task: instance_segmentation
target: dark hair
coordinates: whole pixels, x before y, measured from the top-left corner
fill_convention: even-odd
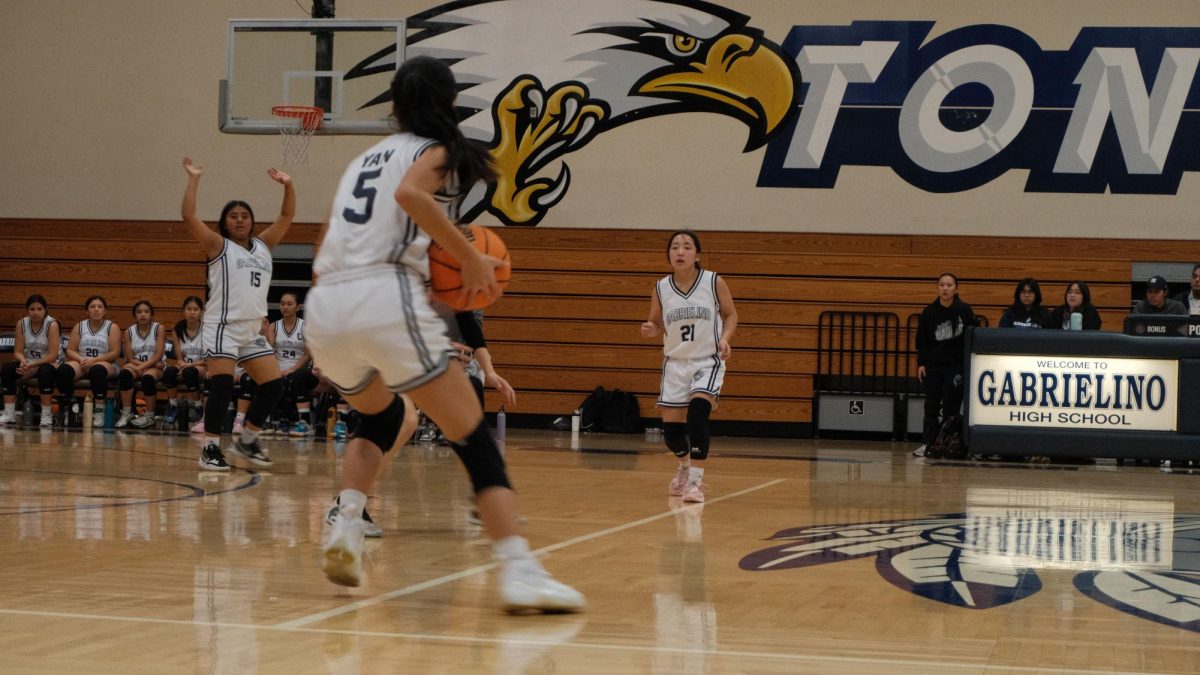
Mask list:
[[[131,314],[136,317],[138,309],[140,306],[144,305],[148,307],[152,316],[154,313],[154,308],[152,304],[147,300],[142,299],[138,301],[133,305]]]
[[[226,224],[226,217],[231,210],[239,206],[244,208],[250,213],[251,222],[253,228],[254,218],[254,214],[252,209],[246,202],[239,200],[231,200],[223,207],[218,224],[219,231],[222,237],[229,238],[229,233]]]
[[[675,238],[680,235],[688,236],[691,239],[698,254],[702,252],[702,248],[699,237],[694,231],[687,229],[677,230],[671,234],[667,241],[666,253],[668,261],[670,261],[670,254],[671,246]],[[698,260],[695,263],[695,269],[702,269]]]
[[[284,296],[291,295],[298,305],[300,304],[300,300],[298,291],[294,290],[285,290],[280,296],[280,302]]]
[[[27,311],[32,304],[41,304],[44,308],[48,310],[48,304],[44,296],[38,294],[34,294],[29,296],[25,302],[25,307]]]
[[[1020,299],[1020,294],[1027,286],[1035,293],[1035,299],[1032,306],[1036,308],[1041,305],[1043,298],[1039,283],[1034,278],[1023,278],[1017,285],[1014,291],[1012,308],[1016,311],[1023,311],[1024,306]]]
[[[939,274],[937,278],[938,282],[943,277],[948,276],[952,278],[954,282],[956,287],[959,285],[959,281],[958,277],[954,274],[950,272],[944,272]]]
[[[83,306],[86,311],[94,300],[98,300],[102,303],[105,309],[107,309],[107,302],[102,296],[98,295],[93,295],[88,297]]]
[[[1087,283],[1082,281],[1069,281],[1064,292],[1064,307],[1066,304],[1066,295],[1069,291],[1072,285],[1078,285],[1082,297],[1082,302],[1081,307],[1091,305],[1091,299],[1090,290]]]
[[[196,304],[202,309],[204,309],[205,305],[204,301],[198,296],[191,295],[186,297],[181,305],[181,309],[186,309],[187,305],[194,302]]]
[[[443,169],[453,173],[457,179],[456,202],[460,203],[474,184],[480,181],[495,182],[497,174],[488,151],[483,145],[465,138],[459,128],[454,104],[457,93],[457,86],[452,72],[447,64],[438,59],[427,56],[417,56],[404,62],[397,70],[391,84],[393,115],[402,130],[437,141],[445,147],[447,162]]]
[[[1193,275],[1197,270],[1200,270],[1200,263],[1196,263],[1193,268],[1192,271]]]

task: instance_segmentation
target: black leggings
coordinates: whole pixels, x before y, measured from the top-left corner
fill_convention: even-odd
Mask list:
[[[961,366],[956,368],[927,367],[924,384],[925,402],[924,408],[923,441],[926,445],[932,444],[937,437],[943,419],[960,414],[963,397]]]
[[[17,373],[18,363],[13,360],[4,364],[0,372],[0,382],[2,382],[3,394],[9,396],[16,396],[18,383],[21,378]],[[37,369],[35,376],[41,394],[53,394],[55,381],[55,367],[50,364],[41,364]]]

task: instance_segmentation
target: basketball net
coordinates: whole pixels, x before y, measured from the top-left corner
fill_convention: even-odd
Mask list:
[[[272,113],[278,121],[283,142],[282,149],[282,164],[287,165],[297,165],[306,163],[309,145],[314,134],[321,126],[324,112],[320,107],[286,105],[272,107]]]

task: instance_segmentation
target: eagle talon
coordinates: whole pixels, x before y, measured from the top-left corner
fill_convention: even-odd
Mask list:
[[[514,81],[493,108],[498,137],[491,151],[500,176],[491,199],[492,207],[515,223],[534,224],[564,196],[571,176],[564,165],[555,178],[532,178],[531,175],[562,155],[585,144],[609,113],[604,103],[591,98],[587,86],[576,82],[561,83],[546,91],[535,77],[523,76]]]

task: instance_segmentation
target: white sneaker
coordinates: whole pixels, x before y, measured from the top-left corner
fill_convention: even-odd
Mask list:
[[[131,422],[133,426],[140,429],[144,429],[152,426],[155,422],[155,415],[152,413],[143,413],[134,417]]]
[[[500,595],[504,611],[512,613],[533,610],[548,612],[572,612],[582,610],[586,605],[586,600],[580,592],[552,578],[532,556],[508,561],[503,566],[500,573]]]
[[[116,429],[122,429],[127,427],[132,417],[131,413],[127,410],[123,409],[120,414],[114,426]]]
[[[40,427],[45,428],[53,427],[53,419],[52,412],[47,406],[42,409],[40,420]]]
[[[93,429],[103,429],[105,425],[104,414],[101,410],[101,412],[93,412]]]
[[[10,408],[6,408],[4,412],[0,416],[0,426],[8,426],[15,425],[15,419]]]
[[[924,457],[926,453],[927,446],[923,444],[913,451],[912,455],[915,457]]]
[[[339,585],[351,587],[359,587],[362,577],[362,553],[365,521],[360,518],[348,518],[339,513],[333,520],[328,538],[323,548],[323,571],[328,580]]]

